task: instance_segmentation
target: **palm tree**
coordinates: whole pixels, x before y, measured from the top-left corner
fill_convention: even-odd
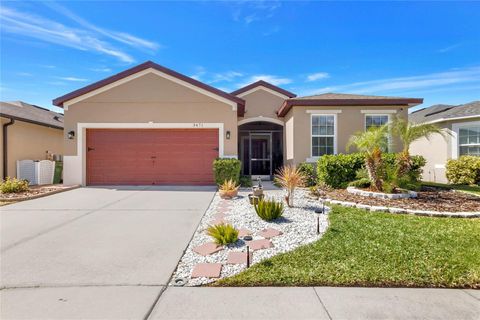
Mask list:
[[[398,166],[397,171],[399,176],[402,176],[410,170],[412,164],[409,150],[412,143],[417,140],[423,138],[430,139],[433,134],[440,134],[445,140],[446,136],[445,132],[434,124],[424,123],[413,123],[398,117],[394,121],[392,127],[393,131],[401,140],[403,147],[402,151],[398,155],[397,162],[398,160]]]
[[[388,146],[388,139],[386,139],[389,129],[387,125],[382,125],[384,126],[372,127],[366,131],[360,131],[351,136],[347,145],[347,149],[354,145],[358,151],[365,153],[365,166],[372,184],[372,188],[376,191],[383,191],[382,168],[382,150],[386,150]]]

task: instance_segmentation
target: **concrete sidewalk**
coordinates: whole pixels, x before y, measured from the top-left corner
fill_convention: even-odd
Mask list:
[[[440,289],[375,288],[290,287],[284,288],[171,288],[166,290],[160,298],[149,319],[449,319],[480,319],[480,291],[470,290]]]

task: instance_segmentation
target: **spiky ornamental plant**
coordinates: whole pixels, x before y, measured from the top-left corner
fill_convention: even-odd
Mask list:
[[[300,169],[290,165],[287,165],[280,168],[275,175],[275,182],[279,184],[283,188],[285,189],[287,194],[285,198],[288,206],[293,208],[293,203],[295,188],[305,185],[305,178],[303,174]]]
[[[254,206],[255,210],[257,214],[262,220],[269,221],[274,220],[282,216],[284,210],[283,203],[281,202],[277,202],[273,199],[260,199]]]
[[[386,124],[382,126],[372,127],[366,131],[358,132],[351,136],[347,145],[347,151],[350,147],[355,146],[357,150],[365,154],[365,167],[368,173],[369,178],[371,181],[371,188],[377,191],[383,191],[382,168],[383,168],[382,161],[382,150],[386,150],[388,147],[388,134],[389,128]]]
[[[238,235],[239,231],[229,224],[220,224],[209,226],[207,230],[207,234],[212,237],[217,245],[224,245],[234,243],[238,240]]]
[[[398,176],[403,176],[411,170],[412,162],[409,151],[410,147],[413,142],[422,138],[430,139],[432,135],[439,134],[445,139],[446,137],[446,132],[434,124],[422,123],[412,123],[402,118],[396,117],[392,127],[394,134],[398,136],[401,141],[403,146],[402,151],[398,154],[397,159],[398,166],[397,171]]]

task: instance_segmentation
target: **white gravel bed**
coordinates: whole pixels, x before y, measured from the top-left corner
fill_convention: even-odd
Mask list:
[[[308,191],[300,189],[295,192],[294,207],[290,208],[285,205],[283,217],[272,222],[266,222],[258,217],[253,207],[248,200],[248,194],[251,193],[250,189],[242,189],[237,198],[227,201],[232,204],[230,211],[225,214],[225,221],[238,229],[244,228],[252,231],[253,240],[264,239],[256,234],[265,228],[273,228],[281,231],[283,234],[272,238],[273,248],[258,250],[253,253],[253,260],[250,264],[254,264],[280,253],[288,251],[319,239],[326,230],[328,225],[327,215],[320,214],[320,234],[317,234],[317,215],[313,210],[321,206],[320,201],[308,198]],[[239,240],[233,245],[225,246],[223,250],[208,256],[201,256],[192,250],[196,247],[214,240],[206,234],[206,230],[215,218],[218,211],[218,205],[224,201],[217,193],[206,212],[189,245],[179,263],[170,283],[172,286],[177,278],[184,278],[187,286],[195,286],[209,283],[218,280],[213,278],[190,278],[194,266],[199,263],[223,263],[221,278],[231,276],[246,269],[246,264],[226,264],[228,253],[234,251],[246,251],[246,246],[244,240]],[[273,198],[283,201],[285,194],[284,190],[268,190],[263,192],[267,198]],[[328,214],[329,207],[325,207]]]

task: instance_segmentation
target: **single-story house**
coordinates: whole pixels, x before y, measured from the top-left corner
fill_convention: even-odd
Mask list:
[[[212,161],[217,157],[239,158],[242,162],[242,174],[270,178],[281,165],[315,161],[322,155],[346,152],[346,145],[350,135],[369,126],[388,122],[394,114],[407,118],[408,108],[423,103],[422,99],[328,93],[312,96],[298,97],[293,93],[263,81],[256,82],[230,93],[225,92],[149,61],[53,100],[54,105],[64,108],[65,116],[65,136],[71,138],[65,140],[64,181],[68,184],[94,185],[111,184],[213,184]]]
[[[2,141],[1,145],[2,157],[0,158],[2,171],[2,178],[11,177],[16,177],[16,161],[28,159],[33,160],[45,160],[49,154],[62,155],[64,142],[63,133],[63,115],[41,107],[20,101],[12,102],[0,102],[0,121],[2,128],[0,135]]]
[[[424,138],[413,143],[410,149],[411,154],[421,155],[426,158],[427,163],[424,169],[423,178],[426,181],[443,183],[447,183],[446,172],[445,166],[448,159],[456,159],[460,156],[465,155],[469,155],[480,156],[480,101],[473,102],[457,106],[449,105],[436,105],[413,112],[409,116],[410,121],[418,123],[433,123],[445,130],[446,134],[445,139],[440,135],[434,135],[428,140]]]

